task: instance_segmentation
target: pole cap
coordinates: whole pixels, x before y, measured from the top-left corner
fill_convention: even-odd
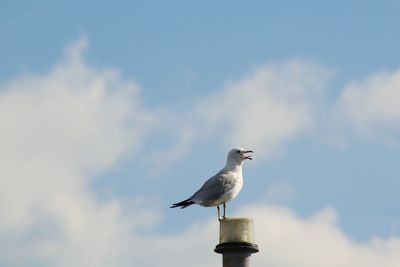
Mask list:
[[[254,243],[253,226],[253,220],[249,218],[226,218],[220,221],[220,234],[219,238],[220,244],[224,243],[237,242]]]

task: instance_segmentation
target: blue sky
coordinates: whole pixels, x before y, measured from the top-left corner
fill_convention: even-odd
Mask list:
[[[298,238],[308,238],[320,247],[321,260],[334,266],[396,266],[400,259],[400,235],[398,154],[400,150],[400,55],[399,18],[400,4],[396,1],[355,1],[121,1],[114,3],[87,1],[4,1],[0,13],[0,118],[3,137],[0,143],[2,198],[0,229],[0,247],[7,247],[0,255],[0,266],[130,266],[135,263],[150,267],[186,254],[181,266],[197,256],[199,266],[212,266],[219,262],[219,255],[210,255],[217,236],[214,209],[192,207],[185,210],[169,210],[169,205],[188,196],[224,165],[227,151],[235,145],[255,150],[254,161],[244,163],[245,185],[239,197],[228,205],[228,215],[255,217],[260,247],[266,251],[275,250],[275,255],[258,254],[258,264],[313,266],[312,256],[315,250],[312,246],[297,247]],[[151,250],[143,249],[132,255],[125,247],[134,247],[137,242],[148,244],[160,253],[160,259],[144,260]],[[187,242],[188,253],[172,250],[167,256],[168,242]],[[192,255],[189,249],[205,246],[201,255]],[[326,243],[332,244],[331,251],[323,248]]]

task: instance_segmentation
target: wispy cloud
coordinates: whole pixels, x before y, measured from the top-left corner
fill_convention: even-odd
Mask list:
[[[374,74],[361,81],[351,82],[345,87],[338,102],[335,110],[340,121],[344,123],[346,128],[348,126],[357,134],[368,139],[382,142],[397,143],[400,130],[400,71],[382,73]]]
[[[228,83],[213,93],[199,97],[192,103],[192,107],[182,112],[175,110],[173,106],[168,109],[159,110],[158,114],[160,118],[156,131],[164,136],[172,135],[169,139],[174,141],[162,150],[158,150],[151,157],[153,163],[157,164],[157,169],[162,169],[177,160],[190,151],[190,147],[207,140],[219,143],[226,149],[236,146],[248,147],[257,151],[258,157],[273,157],[282,151],[286,143],[312,131],[314,127],[318,127],[319,113],[322,109],[328,82],[333,73],[325,67],[316,63],[303,60],[294,60],[290,62],[270,64],[259,67],[243,77]]]
[[[221,90],[199,102],[198,107],[199,115],[204,122],[203,128],[208,130],[212,135],[223,136],[227,145],[232,146],[237,144],[256,149],[260,154],[271,155],[279,151],[286,142],[310,130],[314,125],[318,108],[326,88],[326,84],[332,72],[322,66],[308,61],[293,61],[285,63],[267,65],[256,70],[249,75],[243,78],[228,84]]]
[[[86,45],[85,39],[81,39],[67,49],[66,57],[48,73],[43,75],[17,77],[3,84],[0,92],[0,149],[0,253],[0,265],[9,266],[26,266],[35,263],[45,266],[115,266],[125,239],[124,235],[149,216],[143,216],[134,220],[122,214],[123,204],[117,199],[101,204],[96,199],[96,195],[88,188],[88,179],[113,165],[128,151],[139,149],[144,135],[151,124],[153,115],[142,107],[138,95],[138,86],[132,81],[123,81],[114,69],[97,70],[86,65],[82,59],[82,53]]]
[[[287,208],[275,206],[261,205],[253,205],[245,209],[240,212],[256,220],[256,233],[257,241],[263,254],[254,256],[254,264],[261,266],[296,266],[305,267],[318,266],[353,267],[362,266],[366,267],[383,266],[393,267],[397,265],[400,259],[400,239],[396,238],[382,239],[374,238],[367,242],[356,242],[350,238],[341,230],[337,221],[338,217],[333,209],[324,209],[308,218],[300,218]]]
[[[0,93],[0,224],[0,266],[29,266],[33,264],[44,266],[156,266],[168,263],[178,266],[187,266],[194,262],[199,266],[214,266],[220,263],[220,256],[211,253],[217,241],[217,221],[203,220],[174,235],[144,234],[144,226],[158,223],[159,216],[154,212],[116,196],[107,201],[98,201],[96,193],[88,184],[95,175],[113,166],[126,154],[135,151],[139,154],[147,137],[165,132],[176,139],[158,158],[160,165],[178,158],[197,139],[205,139],[217,136],[229,145],[240,144],[271,153],[278,151],[288,141],[312,129],[317,122],[316,115],[330,72],[317,64],[297,61],[263,67],[193,104],[194,108],[182,115],[172,109],[166,111],[146,109],[141,102],[139,86],[133,81],[123,80],[115,69],[99,69],[86,65],[81,56],[88,42],[83,38],[68,48],[64,59],[44,75],[20,76],[3,84]],[[262,252],[254,256],[255,263],[261,266],[305,266],[365,267],[374,266],[397,267],[400,258],[400,240],[396,237],[360,243],[351,240],[338,226],[336,213],[329,209],[321,211],[309,218],[299,218],[290,209],[258,203],[241,209],[240,213],[256,219],[256,238]],[[398,120],[396,103],[398,74],[379,76],[379,88],[369,79],[366,93],[357,86],[346,87],[340,106],[346,119],[371,123],[378,120],[387,123]],[[283,185],[269,190],[269,196],[291,198],[294,190]],[[375,95],[382,98],[380,106],[390,107],[390,111],[383,112],[377,107],[365,112]],[[351,106],[361,115],[352,116]],[[177,123],[173,130],[166,126]],[[364,116],[374,119],[361,120]]]

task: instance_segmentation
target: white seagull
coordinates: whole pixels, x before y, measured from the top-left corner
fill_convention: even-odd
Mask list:
[[[253,153],[253,151],[240,148],[233,148],[228,154],[225,167],[215,175],[207,180],[199,190],[186,200],[174,204],[169,208],[174,208],[179,207],[183,209],[193,204],[198,204],[205,207],[210,207],[217,206],[218,220],[221,220],[220,213],[220,205],[223,205],[223,213],[222,220],[226,217],[225,215],[226,203],[235,198],[243,187],[243,180],[242,167],[243,161],[247,159],[252,160],[250,153]]]

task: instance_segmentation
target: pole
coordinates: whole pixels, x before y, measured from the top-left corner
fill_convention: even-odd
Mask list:
[[[258,253],[258,246],[254,243],[253,230],[253,220],[248,218],[226,218],[220,221],[220,230],[219,243],[214,250],[215,252],[223,255],[223,267],[250,267],[250,257],[252,253]]]

